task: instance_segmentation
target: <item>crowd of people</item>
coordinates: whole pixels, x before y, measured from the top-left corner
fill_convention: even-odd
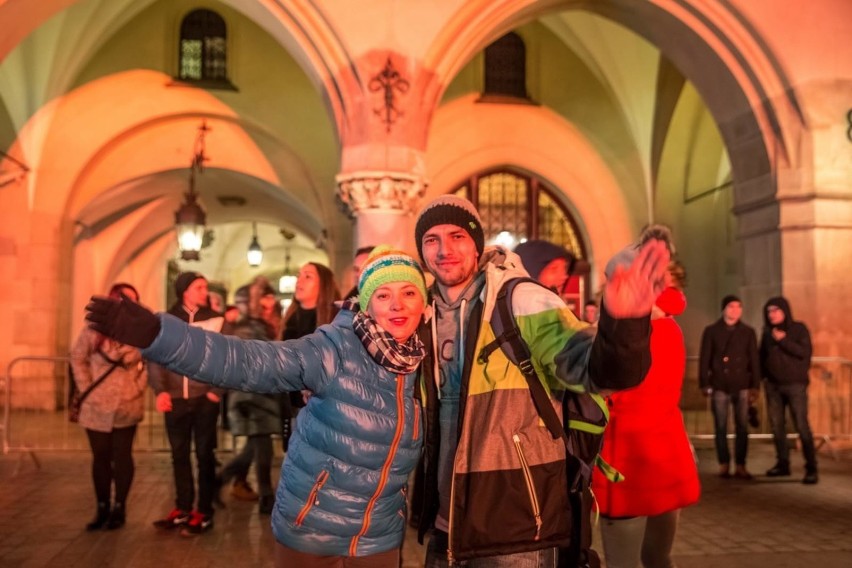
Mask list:
[[[147,383],[154,390],[157,410],[164,413],[172,457],[176,503],[154,527],[190,536],[210,531],[225,486],[238,498],[258,501],[258,513],[272,516],[276,565],[396,567],[407,522],[413,524],[426,548],[426,567],[596,566],[596,555],[581,544],[579,520],[589,512],[576,501],[563,439],[548,430],[538,391],[557,404],[568,393],[600,401],[609,418],[599,451],[609,473],[588,475],[599,504],[603,550],[608,567],[669,566],[680,510],[698,501],[700,490],[696,465],[679,408],[686,358],[683,335],[674,318],[686,310],[685,269],[676,259],[673,237],[665,227],[651,226],[607,264],[604,284],[596,299],[579,306],[580,320],[560,297],[577,263],[572,253],[547,241],[526,241],[513,251],[487,245],[479,213],[467,199],[445,195],[426,204],[415,221],[416,257],[384,245],[358,249],[353,261],[354,288],[342,298],[331,269],[311,261],[300,268],[293,300],[284,313],[270,283],[261,276],[235,291],[232,304],[218,313],[209,308],[207,279],[197,272],[182,272],[175,281],[176,302],[167,313],[155,314],[143,307],[133,286],[122,282],[87,305],[87,323],[72,352],[74,377],[81,391],[92,390],[81,406],[80,421],[92,445],[96,514],[86,529],[118,529],[126,522],[126,503],[133,476],[132,444]],[[720,476],[751,480],[746,464],[750,410],[763,380],[778,460],[767,476],[791,475],[784,417],[789,406],[802,442],[806,484],[818,483],[815,450],[807,419],[807,378],[811,349],[807,327],[793,319],[787,300],[772,297],[764,308],[765,325],[759,348],[754,330],[741,322],[742,301],[732,294],[722,300],[722,318],[706,328],[701,339],[699,386],[712,402]],[[491,321],[506,282],[523,277],[507,307],[529,352],[526,369],[498,349]],[[217,470],[215,451],[220,406],[225,405],[231,435],[246,439],[241,450]],[[285,454],[276,490],[272,482],[273,434],[281,437]],[[727,437],[728,411],[732,406],[736,433],[732,474]],[[253,464],[258,492],[247,481]]]

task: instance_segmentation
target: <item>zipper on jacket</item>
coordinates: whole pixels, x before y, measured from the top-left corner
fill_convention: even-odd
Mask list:
[[[326,482],[329,476],[328,471],[323,470],[318,476],[311,490],[305,504],[295,519],[295,525],[300,527],[304,520],[304,519],[312,508],[314,506],[319,504],[318,494],[320,490]]]
[[[412,440],[415,441],[419,438],[419,431],[420,413],[421,411],[418,407],[418,403],[415,399],[413,402],[413,425]]]
[[[521,445],[519,436],[514,433],[513,439],[520,461],[532,508],[536,527],[534,539],[537,542],[540,538],[540,534],[542,526],[542,522],[539,503],[535,491],[533,480],[528,463],[525,458]]]
[[[396,376],[397,383],[396,388],[397,424],[392,442],[386,459],[381,470],[379,482],[365,509],[364,517],[361,529],[357,535],[353,537],[350,543],[349,552],[349,556],[356,556],[358,541],[368,531],[370,524],[372,511],[387,482],[388,476],[403,433],[405,422],[405,409],[404,405],[405,383],[405,376],[400,374]]]

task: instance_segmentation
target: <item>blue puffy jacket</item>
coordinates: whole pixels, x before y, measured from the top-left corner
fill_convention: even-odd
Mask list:
[[[419,457],[422,442],[421,405],[413,397],[415,374],[397,375],[375,364],[352,329],[353,312],[342,310],[332,323],[303,338],[284,342],[244,341],[191,327],[173,317],[160,313],[162,329],[152,345],[142,351],[143,357],[201,381],[228,388],[264,393],[309,389],[313,394],[298,418],[282,468],[272,520],[273,533],[281,544],[303,552],[322,555],[363,556],[389,551],[401,545],[407,519],[407,480]]]

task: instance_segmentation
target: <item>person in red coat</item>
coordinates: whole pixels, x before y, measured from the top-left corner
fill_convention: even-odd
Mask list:
[[[635,568],[641,562],[647,568],[673,566],[670,555],[675,536],[680,508],[696,503],[700,493],[697,467],[684,425],[679,405],[685,368],[685,347],[682,331],[673,318],[685,311],[686,299],[681,289],[685,275],[682,266],[674,262],[670,265],[665,289],[658,298],[652,316],[651,353],[652,363],[646,379],[637,387],[616,393],[609,397],[610,420],[605,433],[601,456],[624,476],[625,480],[617,483],[610,482],[597,470],[594,475],[593,488],[603,520],[601,527],[604,552],[608,568]]]

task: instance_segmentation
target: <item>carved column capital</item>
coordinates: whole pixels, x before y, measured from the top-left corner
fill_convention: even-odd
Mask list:
[[[349,215],[354,217],[367,210],[402,212],[408,214],[413,214],[417,209],[420,200],[425,193],[428,184],[422,176],[400,172],[360,171],[337,175],[337,196],[344,209]]]

